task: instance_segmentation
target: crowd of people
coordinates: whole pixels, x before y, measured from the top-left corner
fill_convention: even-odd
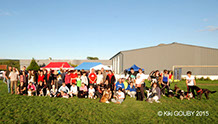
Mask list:
[[[150,101],[154,100],[157,101],[161,98],[161,95],[166,95],[165,91],[166,89],[168,94],[170,88],[170,84],[172,81],[172,73],[165,70],[161,74],[158,70],[154,71],[149,75],[148,80],[151,82],[150,89],[152,95],[145,97],[145,91],[148,87],[145,87],[145,81],[147,77],[140,68],[137,72],[131,67],[130,72],[126,72],[121,78],[117,79],[111,70],[105,71],[103,67],[101,70],[97,70],[91,69],[91,72],[83,70],[67,70],[63,69],[57,70],[38,70],[37,72],[33,70],[29,70],[27,71],[25,65],[20,71],[14,67],[8,67],[8,69],[4,75],[8,90],[8,93],[15,94],[33,96],[45,96],[54,97],[73,98],[73,97],[94,99],[99,98],[100,103],[101,102],[107,103],[111,102],[118,103],[122,103],[128,94],[132,98],[138,97],[140,96],[141,100]],[[189,78],[192,79],[192,77]]]

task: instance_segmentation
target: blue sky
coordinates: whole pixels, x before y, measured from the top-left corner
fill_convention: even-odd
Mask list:
[[[218,48],[218,0],[0,0],[0,41],[1,45],[0,52],[0,58],[15,59],[30,59],[33,57],[37,59],[47,59],[51,57],[54,59],[86,59],[87,56],[96,56],[102,59],[108,59],[119,51],[139,48],[153,46],[163,43],[169,43],[176,42],[215,48]]]

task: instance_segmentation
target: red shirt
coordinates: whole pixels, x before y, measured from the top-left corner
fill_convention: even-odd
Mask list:
[[[38,82],[42,81],[43,83],[44,81],[44,75],[41,76],[40,74],[38,77]]]
[[[74,74],[73,72],[71,75],[71,78],[77,78],[78,77],[77,73]],[[72,79],[72,83],[76,84],[76,79]]]
[[[97,77],[98,76],[94,73],[90,73],[88,77],[89,77],[90,81],[90,84],[92,84],[93,80],[95,84],[96,82],[96,80],[95,80]],[[91,81],[92,81],[92,82],[91,83]]]
[[[172,77],[172,74],[169,74],[169,79],[173,78]]]

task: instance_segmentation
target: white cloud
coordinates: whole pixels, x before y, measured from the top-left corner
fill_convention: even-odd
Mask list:
[[[200,30],[201,31],[218,31],[218,25],[217,27],[213,26],[207,26],[206,29]]]
[[[11,16],[13,14],[11,12],[5,11],[0,10],[0,16]]]

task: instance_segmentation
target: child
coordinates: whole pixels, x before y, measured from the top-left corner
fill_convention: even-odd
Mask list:
[[[88,98],[91,99],[95,98],[94,97],[95,89],[94,90],[93,85],[90,85]]]
[[[74,84],[73,83],[70,89],[70,93],[69,93],[72,99],[73,96],[77,96],[78,92],[77,88],[79,88]]]
[[[77,82],[77,87],[81,87],[81,75],[79,74],[76,80]]]
[[[193,72],[189,71],[188,70],[186,78],[187,92],[188,92],[187,95],[187,97],[190,92],[190,88],[191,89],[193,96],[194,99],[195,97],[194,87],[196,84],[195,77],[191,75],[192,73]]]

